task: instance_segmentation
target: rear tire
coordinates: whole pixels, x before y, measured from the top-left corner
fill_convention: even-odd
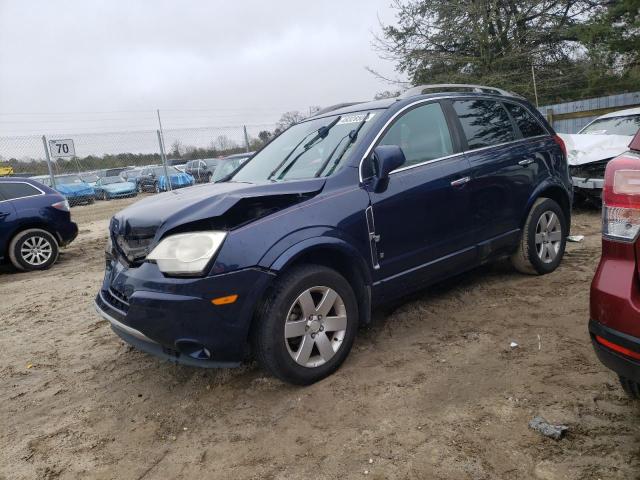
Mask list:
[[[625,392],[630,398],[635,399],[640,399],[640,384],[637,383],[624,377],[620,376],[619,379],[622,387]]]
[[[263,368],[285,382],[300,385],[309,385],[326,377],[336,371],[347,357],[354,341],[358,324],[358,307],[355,295],[347,280],[334,270],[318,265],[303,265],[291,269],[280,278],[266,300],[256,319],[251,341],[258,361]]]
[[[529,213],[523,230],[517,251],[511,257],[511,262],[515,269],[522,273],[536,275],[541,275],[553,272],[561,263],[565,250],[568,227],[564,213],[558,204],[552,199],[541,197],[536,200]]]
[[[45,230],[39,229],[27,229],[16,234],[9,244],[9,258],[14,267],[20,270],[25,271],[44,270],[50,268],[57,260],[59,253],[59,248],[58,243],[54,236]]]

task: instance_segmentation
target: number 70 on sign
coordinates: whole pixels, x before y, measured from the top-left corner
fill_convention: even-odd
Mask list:
[[[62,139],[58,140],[49,140],[49,146],[50,152],[53,157],[71,157],[75,156],[75,151],[74,144],[72,139]]]

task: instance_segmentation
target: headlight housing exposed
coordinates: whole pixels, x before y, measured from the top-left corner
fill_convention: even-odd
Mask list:
[[[202,275],[208,263],[218,251],[227,236],[227,232],[217,231],[205,231],[171,235],[163,239],[151,252],[147,257],[147,260],[152,260],[156,262],[160,271],[170,275]]]

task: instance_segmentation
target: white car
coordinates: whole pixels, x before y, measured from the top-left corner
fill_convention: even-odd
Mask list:
[[[640,107],[618,111],[600,116],[581,129],[577,134],[559,134],[566,144],[568,156],[568,161],[575,191],[578,195],[600,201],[604,178],[604,171],[609,160],[628,150],[628,146],[633,137],[640,128]]]

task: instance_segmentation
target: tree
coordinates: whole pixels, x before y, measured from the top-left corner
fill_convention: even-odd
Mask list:
[[[545,101],[562,100],[576,95],[590,86],[591,73],[597,71],[592,52],[585,44],[585,25],[599,25],[606,33],[612,29],[603,25],[608,21],[622,17],[629,23],[636,21],[638,0],[624,0],[620,2],[606,2],[591,0],[455,0],[444,2],[437,0],[393,0],[397,21],[396,25],[382,25],[382,34],[373,41],[382,56],[396,62],[396,70],[407,75],[413,84],[434,83],[478,83],[505,88],[533,98],[532,65],[535,69],[540,97]],[[614,72],[607,71],[593,87],[600,90],[616,89]],[[628,6],[622,13],[613,4],[635,4],[635,18],[630,12],[634,9]],[[638,28],[626,31],[626,35],[639,39]],[[615,45],[615,34],[604,47],[608,50]]]
[[[216,149],[222,152],[225,152],[232,149],[236,147],[235,143],[231,140],[225,135],[218,135],[220,136],[216,137],[215,142]]]
[[[171,148],[168,155],[170,158],[181,158],[182,156],[185,152],[185,150],[180,140],[175,140],[171,146]]]
[[[298,111],[289,111],[284,113],[283,113],[280,119],[277,123],[276,128],[277,131],[282,131],[299,122],[305,119],[305,116]]]
[[[258,132],[258,137],[260,141],[264,144],[268,143],[271,139],[272,139],[273,135],[272,133],[266,130],[265,130]]]

